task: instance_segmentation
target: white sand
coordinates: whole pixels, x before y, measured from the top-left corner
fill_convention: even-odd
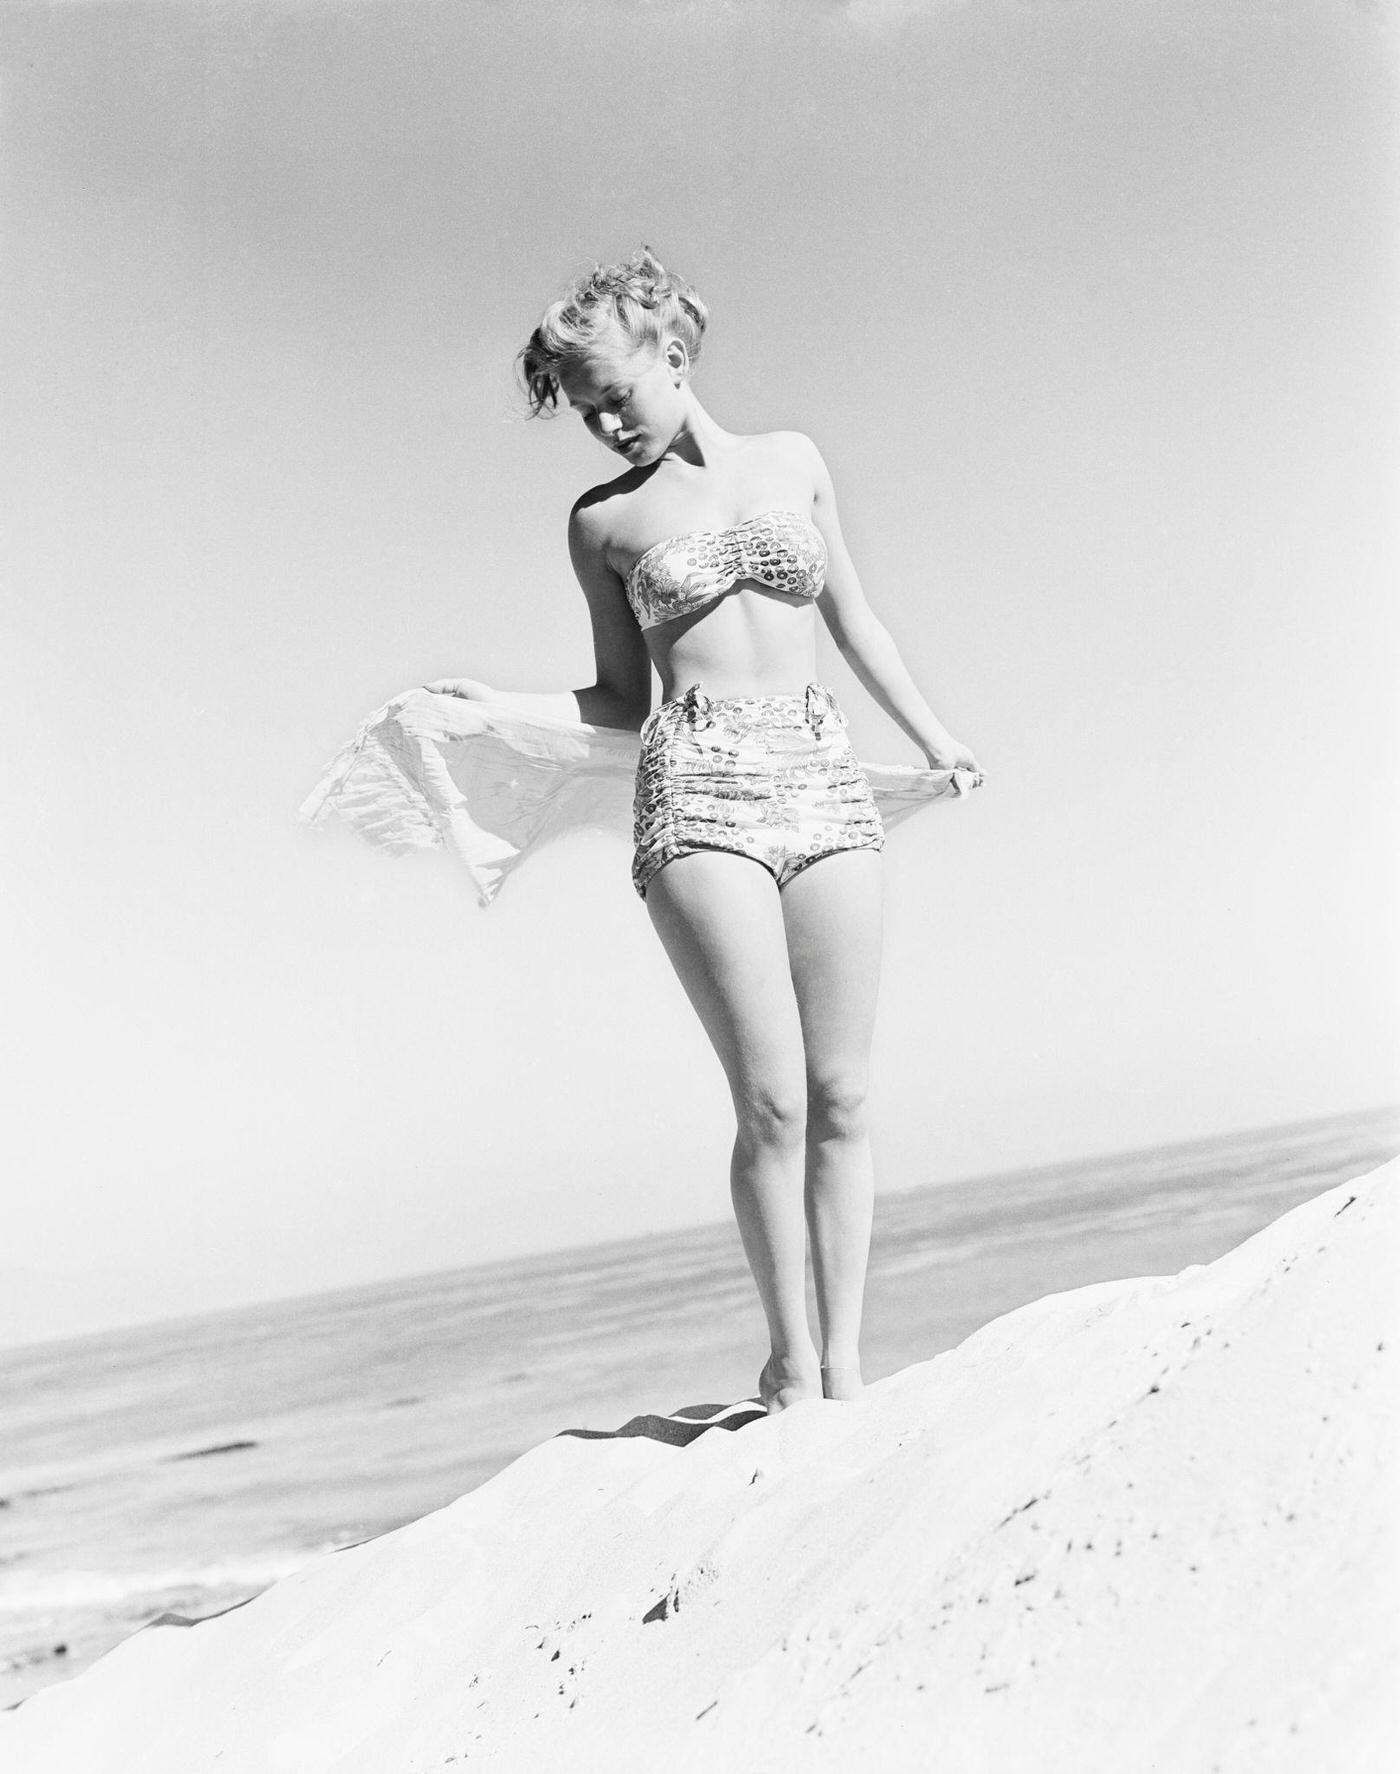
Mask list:
[[[1397,1163],[1302,1206],[1209,1267],[1055,1295],[990,1324],[955,1350],[883,1381],[859,1405],[814,1404],[680,1447],[645,1438],[547,1441],[459,1503],[365,1546],[321,1558],[242,1608],[198,1626],[148,1628],[71,1683],[46,1690],[0,1720],[0,1767],[8,1774],[413,1774],[457,1765],[524,1770],[937,1770],[941,1774],[1360,1774],[1393,1766],[1399,1641],[1394,1523]]]

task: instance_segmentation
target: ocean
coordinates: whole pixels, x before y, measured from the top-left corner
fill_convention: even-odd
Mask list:
[[[65,1678],[163,1612],[200,1616],[237,1604],[320,1552],[374,1536],[455,1500],[536,1443],[568,1428],[614,1429],[635,1415],[738,1400],[752,1393],[765,1348],[757,1302],[732,1224],[702,1227],[0,1351],[0,1706]],[[879,1201],[867,1299],[866,1374],[871,1380],[940,1353],[992,1318],[1048,1293],[1211,1261],[1301,1201],[1374,1168],[1400,1150],[1400,1111],[1384,1109],[887,1195]]]

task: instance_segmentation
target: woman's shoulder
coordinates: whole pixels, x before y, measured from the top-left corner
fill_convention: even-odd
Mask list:
[[[778,430],[751,436],[744,441],[749,450],[752,471],[766,481],[776,479],[806,488],[815,499],[828,481],[826,466],[816,444],[807,433],[794,430]]]
[[[808,434],[794,430],[777,430],[745,437],[742,442],[754,452],[791,465],[812,465],[820,461],[820,455],[816,445]]]
[[[596,549],[607,549],[617,532],[628,495],[636,490],[637,482],[635,471],[629,471],[611,480],[591,487],[576,500],[570,512],[569,533],[579,541]]]

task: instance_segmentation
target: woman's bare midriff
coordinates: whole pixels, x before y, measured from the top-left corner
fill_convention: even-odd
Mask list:
[[[810,601],[790,599],[754,583],[740,585],[704,609],[645,631],[648,648],[661,680],[663,700],[670,701],[698,682],[711,697],[730,698],[801,694],[817,677],[816,612]]]

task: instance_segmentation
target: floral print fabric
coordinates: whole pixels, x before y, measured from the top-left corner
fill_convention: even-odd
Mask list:
[[[770,870],[780,888],[811,863],[838,851],[883,848],[884,832],[869,782],[847,739],[845,718],[829,690],[812,684],[805,695],[712,700],[698,686],[654,712],[643,730],[634,801],[634,887],[643,898],[655,872],[677,857],[701,850],[721,850],[751,857]]]

